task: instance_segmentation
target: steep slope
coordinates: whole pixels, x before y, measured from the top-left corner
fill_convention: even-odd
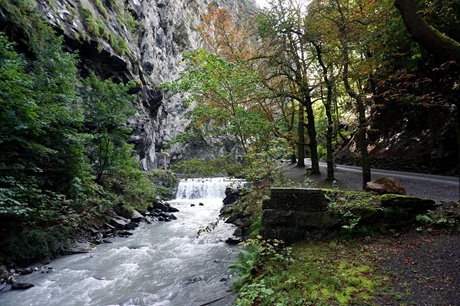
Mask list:
[[[185,110],[185,104],[178,98],[164,97],[163,92],[155,86],[161,83],[177,78],[182,68],[181,60],[184,52],[198,48],[200,43],[199,34],[196,30],[201,21],[201,15],[207,12],[209,0],[190,1],[180,0],[110,0],[106,1],[96,0],[36,0],[27,2],[29,9],[41,11],[49,22],[64,36],[67,49],[71,52],[77,52],[81,62],[82,74],[94,73],[104,79],[110,78],[116,82],[134,81],[139,85],[136,89],[138,96],[136,106],[137,114],[127,123],[136,128],[129,141],[134,144],[139,154],[141,165],[144,170],[156,168],[160,159],[158,156],[168,141],[178,134],[184,131],[188,123],[182,116]],[[0,25],[15,41],[20,42],[24,31],[19,25],[21,17],[16,14],[15,6],[24,5],[22,1],[2,1],[0,3]],[[185,150],[177,144],[171,148],[169,154],[178,156]]]

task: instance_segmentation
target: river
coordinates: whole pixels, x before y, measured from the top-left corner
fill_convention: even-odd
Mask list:
[[[168,203],[181,211],[174,214],[178,220],[167,222],[143,223],[129,238],[115,238],[112,243],[99,245],[93,253],[79,254],[64,256],[51,262],[52,273],[35,273],[18,278],[22,282],[32,283],[36,286],[24,291],[9,291],[0,293],[0,305],[5,306],[37,305],[41,306],[57,305],[61,306],[82,305],[181,305],[202,305],[225,296],[225,298],[209,305],[216,306],[231,305],[234,297],[229,292],[231,281],[228,270],[229,262],[234,259],[238,249],[223,242],[232,234],[233,229],[231,225],[220,222],[217,228],[210,232],[197,236],[198,230],[216,220],[222,205],[225,187],[229,182],[223,178],[189,180],[180,182],[177,199]]]

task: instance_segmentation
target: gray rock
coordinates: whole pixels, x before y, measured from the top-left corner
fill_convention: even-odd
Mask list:
[[[11,289],[12,290],[23,290],[28,289],[35,286],[34,284],[26,283],[16,283],[16,282],[12,284]]]
[[[76,242],[69,248],[68,252],[72,254],[87,253],[93,252],[96,249],[95,246],[88,242]]]
[[[118,216],[113,218],[109,221],[109,225],[110,225],[117,229],[126,229],[126,228],[129,223],[126,219],[123,218]]]
[[[134,222],[139,223],[143,221],[144,221],[145,218],[144,217],[141,213],[135,210],[133,213],[132,218],[131,216],[131,221]]]

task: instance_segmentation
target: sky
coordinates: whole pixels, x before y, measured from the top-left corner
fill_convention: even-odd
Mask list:
[[[261,7],[263,7],[267,5],[267,1],[265,0],[256,0],[256,3]]]

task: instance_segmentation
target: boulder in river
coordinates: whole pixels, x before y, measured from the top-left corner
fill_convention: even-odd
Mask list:
[[[233,204],[239,201],[240,197],[240,190],[229,187],[228,186],[225,190],[225,198],[223,199],[223,203],[224,205],[228,205]]]
[[[12,284],[11,289],[12,290],[23,290],[28,289],[35,286],[34,284],[28,283],[20,283],[16,282]]]
[[[133,230],[139,226],[139,223],[137,222],[131,222],[127,224],[126,227],[127,230]]]
[[[94,251],[95,247],[89,242],[76,242],[69,248],[68,252],[72,254],[89,253]]]
[[[158,209],[163,212],[178,212],[179,210],[177,208],[171,207],[172,206],[168,203],[164,203],[166,202],[159,201],[159,202],[155,204],[153,208],[156,209]]]

